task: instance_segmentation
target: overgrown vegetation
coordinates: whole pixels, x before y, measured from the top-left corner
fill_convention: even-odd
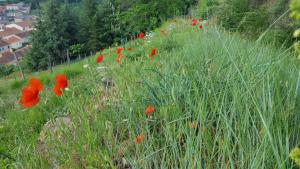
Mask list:
[[[218,23],[229,31],[234,32],[239,32],[247,38],[255,40],[263,41],[265,43],[270,44],[270,43],[278,47],[284,46],[285,48],[289,48],[293,44],[294,40],[292,36],[293,30],[300,24],[295,24],[289,17],[289,0],[226,0],[222,1],[218,0],[208,0],[207,4],[205,16],[213,17],[217,19]]]
[[[174,6],[170,5],[157,13],[159,4],[148,5],[144,2],[130,6],[129,0],[112,7],[111,1],[103,1],[97,5],[91,0],[87,0],[80,4],[86,7],[79,12],[79,6],[62,11],[78,18],[81,28],[74,20],[64,19],[65,14],[54,16],[56,12],[61,13],[61,9],[69,8],[68,4],[50,2],[43,7],[47,17],[39,26],[54,34],[52,41],[48,41],[43,32],[38,30],[34,36],[42,39],[34,41],[41,49],[35,48],[32,52],[40,53],[34,59],[41,59],[42,66],[37,63],[37,69],[44,69],[61,60],[65,48],[69,49],[70,54],[78,54],[85,51],[96,50],[110,44],[124,48],[122,62],[116,62],[116,48],[107,48],[100,52],[104,55],[104,62],[96,64],[96,56],[84,59],[71,65],[63,64],[53,68],[53,72],[37,72],[29,76],[36,76],[45,86],[40,95],[41,100],[37,106],[24,110],[19,104],[21,89],[28,81],[7,81],[0,78],[0,168],[145,168],[163,168],[254,169],[275,168],[294,169],[299,162],[300,119],[299,62],[290,50],[269,45],[272,41],[276,45],[289,44],[293,40],[287,40],[285,33],[290,30],[277,27],[280,22],[288,20],[282,18],[272,26],[271,16],[269,1],[227,0],[221,2],[212,0],[200,1],[203,5],[195,16],[212,19],[204,22],[197,20],[202,27],[192,26],[189,19],[177,18],[164,24],[144,40],[139,39],[128,42],[132,36],[141,31],[149,31],[162,24],[164,20],[190,8],[184,7],[182,1],[172,1]],[[56,73],[63,73],[67,75],[69,82],[68,90],[64,90],[62,98],[53,95],[54,77]],[[67,26],[60,29],[51,23],[61,24],[66,23],[74,23],[75,36],[64,34],[59,31],[71,28]],[[219,16],[218,20],[227,30],[242,33],[231,34],[215,25],[212,16]],[[151,117],[147,116],[144,111],[149,104],[156,109]],[[275,1],[280,4],[280,9],[275,18],[284,13],[286,1]],[[148,58],[152,48],[158,49],[154,59]],[[294,11],[298,10],[298,0],[291,6]],[[110,23],[111,28],[104,26],[100,27],[101,23]],[[108,86],[105,79],[112,79],[112,85]],[[144,140],[137,142],[135,138],[142,135]],[[100,30],[107,33],[100,34],[94,33]],[[279,43],[277,37],[283,38]],[[241,38],[241,34],[249,38]],[[294,29],[289,24],[288,29]],[[54,41],[58,43],[47,44]],[[60,35],[66,36],[60,39]]]
[[[41,70],[50,69],[55,65],[70,59],[68,58],[68,54],[74,54],[74,52],[68,52],[76,47],[83,46],[75,49],[77,54],[95,52],[101,49],[112,45],[123,44],[129,40],[134,39],[139,32],[151,31],[159,26],[166,20],[178,15],[187,14],[191,6],[195,4],[197,0],[158,0],[148,1],[140,0],[136,1],[126,0],[105,0],[101,1],[91,0],[86,0],[76,3],[62,2],[58,0],[49,0],[42,4],[39,12],[38,21],[36,25],[36,30],[33,34],[31,43],[33,47],[31,51],[25,59],[26,67],[34,71]]]
[[[204,26],[203,30],[190,26],[190,20],[177,19],[164,25],[163,30],[169,30],[165,36],[160,35],[160,30],[155,31],[150,43],[143,43],[139,40],[125,45],[126,48],[131,47],[135,50],[141,49],[139,60],[128,58],[130,51],[123,51],[125,56],[121,63],[116,62],[115,48],[102,51],[105,56],[103,64],[96,65],[94,56],[75,65],[83,71],[80,77],[70,78],[69,91],[65,91],[63,97],[57,98],[52,92],[52,83],[48,84],[41,96],[42,100],[37,107],[23,111],[17,102],[18,96],[14,93],[14,109],[7,111],[3,117],[0,128],[1,162],[2,166],[16,166],[20,168],[121,168],[127,166],[134,168],[245,168],[291,168],[295,167],[289,157],[290,148],[295,147],[300,137],[299,122],[299,78],[297,63],[292,54],[284,50],[268,47],[258,43],[245,41],[236,36],[228,35],[214,27]],[[55,135],[48,132],[41,136],[40,132],[44,130],[43,124],[58,117],[71,119],[71,123],[60,126]],[[105,88],[102,84],[103,77],[112,77],[114,84],[113,88]],[[151,119],[143,112],[148,105],[153,105],[156,109]],[[154,46],[159,50],[153,61],[149,57],[149,52]],[[134,138],[141,134],[145,134],[145,140],[140,143],[134,142]],[[85,63],[89,65],[86,69],[82,68]]]

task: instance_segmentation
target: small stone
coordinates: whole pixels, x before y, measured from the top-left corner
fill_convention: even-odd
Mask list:
[[[102,82],[105,88],[113,87],[114,85],[113,81],[111,77],[104,77],[103,79],[102,77]]]

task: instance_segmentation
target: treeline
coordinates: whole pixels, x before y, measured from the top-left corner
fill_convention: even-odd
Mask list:
[[[50,68],[54,65],[67,60],[67,55],[78,55],[82,53],[93,52],[112,45],[122,43],[135,37],[140,32],[144,32],[149,31],[161,25],[164,21],[177,15],[184,15],[188,13],[190,8],[198,1],[196,0],[135,0],[103,0],[99,1],[93,0],[83,0],[80,2],[75,1],[70,2],[68,1],[64,2],[57,0],[49,0],[40,4],[38,15],[38,20],[36,24],[36,30],[32,35],[31,44],[32,42],[32,48],[28,55],[24,60],[25,66],[33,71]]]
[[[295,39],[293,39],[292,35],[293,31],[297,26],[293,20],[289,16],[289,4],[290,0],[203,0],[206,6],[204,14],[216,19],[219,25],[223,26],[226,30],[234,32],[239,32],[248,38],[268,43],[272,43],[277,46],[290,47]]]

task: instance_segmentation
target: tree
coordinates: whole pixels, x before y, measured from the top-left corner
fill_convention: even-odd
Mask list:
[[[99,46],[97,36],[97,30],[96,23],[97,17],[96,19],[97,7],[97,2],[96,4],[95,0],[83,0],[83,12],[80,17],[80,31],[79,29],[80,37],[80,42],[81,44],[85,44],[85,47],[87,51],[96,51]]]
[[[27,63],[30,68],[34,70],[45,69],[47,66],[52,72],[52,66],[56,63],[63,59],[62,52],[65,48],[67,44],[68,40],[64,37],[65,35],[66,25],[63,23],[64,21],[60,13],[60,4],[58,0],[49,0],[42,9],[36,26],[36,31],[33,33],[31,42],[33,47],[30,54],[27,58]]]

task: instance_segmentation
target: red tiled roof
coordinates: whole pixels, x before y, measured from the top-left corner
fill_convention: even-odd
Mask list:
[[[14,62],[15,60],[15,58],[12,52],[10,51],[5,51],[7,52],[3,52],[1,56],[0,54],[0,64],[9,64]],[[28,51],[30,47],[25,47],[20,49],[19,49],[15,51],[16,56],[17,58],[21,58],[25,56]]]
[[[5,46],[10,45],[4,41],[0,39],[0,47],[1,47]]]
[[[21,58],[22,57],[29,51],[30,47],[31,46],[26,46],[28,47],[21,48],[15,51],[17,58]]]
[[[25,31],[27,32],[22,32],[15,35],[21,38],[25,38],[29,36],[31,36],[29,35],[33,32],[31,31]]]
[[[5,51],[7,52],[3,52],[1,55],[0,60],[0,64],[7,64],[12,63],[15,59],[13,53],[9,52],[11,51]]]
[[[21,21],[23,22],[19,22],[15,23],[15,24],[24,28],[27,27],[32,27],[32,22],[28,21]]]
[[[9,44],[13,44],[18,42],[21,40],[15,36],[11,36],[11,37],[7,39],[3,39],[3,41]]]
[[[4,29],[4,31],[0,31],[0,38],[3,37],[13,35],[19,33],[23,32],[22,31],[18,29],[14,28],[8,28]]]

